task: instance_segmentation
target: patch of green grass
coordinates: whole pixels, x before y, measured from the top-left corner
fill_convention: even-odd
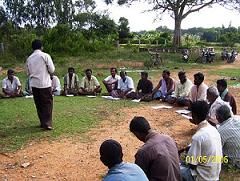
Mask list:
[[[239,84],[240,74],[240,69],[234,69],[230,68],[232,69],[228,68],[230,69],[213,70],[212,70],[207,73],[214,75],[218,75],[222,77],[222,78],[226,78],[228,79],[228,84],[233,86],[237,84]],[[236,80],[229,80],[231,78],[236,78]]]
[[[232,77],[240,77],[240,69],[223,69],[219,70],[215,70],[214,72],[214,70],[208,73],[212,74],[216,74],[221,76]]]
[[[1,109],[0,110],[0,152],[13,151],[23,146],[27,143],[31,141],[35,141],[43,139],[47,139],[49,140],[63,136],[67,136],[67,137],[81,134],[89,130],[89,128],[96,126],[98,122],[108,117],[112,112],[122,108],[126,106],[127,107],[137,106],[138,105],[130,101],[115,101],[105,100],[101,98],[73,97],[54,97],[53,124],[55,129],[52,131],[43,131],[38,127],[39,123],[33,99],[18,98],[14,99],[1,99],[0,104]]]

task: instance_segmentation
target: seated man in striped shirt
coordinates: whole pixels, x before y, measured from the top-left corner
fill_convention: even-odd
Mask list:
[[[230,163],[239,168],[240,168],[240,122],[239,118],[233,117],[232,116],[231,111],[227,105],[223,105],[217,109],[216,114],[217,119],[220,125],[218,128],[218,132],[220,133],[222,144],[223,150],[223,154],[224,156],[228,156]]]

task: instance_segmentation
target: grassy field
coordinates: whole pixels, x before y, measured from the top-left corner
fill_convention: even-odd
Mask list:
[[[49,140],[60,139],[64,137],[78,139],[89,139],[81,136],[91,128],[94,127],[105,118],[114,112],[124,107],[133,107],[139,105],[129,101],[113,101],[105,100],[100,97],[95,98],[79,97],[54,97],[53,124],[55,129],[52,131],[43,131],[38,127],[39,123],[33,99],[20,98],[12,99],[0,99],[0,152],[10,152],[15,151],[23,147],[28,143],[34,141]],[[109,73],[109,67],[116,64],[118,69],[123,68],[128,71],[128,75],[132,77],[136,86],[140,77],[139,70],[145,70],[149,71],[149,75],[150,79],[155,80],[160,78],[163,69],[168,69],[177,72],[180,70],[190,70],[195,68],[200,69],[209,69],[220,64],[220,60],[212,64],[196,64],[191,61],[187,64],[181,62],[181,54],[176,54],[164,53],[162,56],[164,60],[164,66],[157,69],[148,70],[143,65],[144,61],[149,60],[149,56],[147,52],[138,53],[131,50],[124,50],[121,49],[110,52],[104,52],[92,54],[86,54],[79,57],[69,57],[57,55],[53,55],[53,59],[56,67],[56,73],[59,77],[63,86],[63,76],[67,73],[67,68],[71,66],[74,67],[80,79],[84,76],[84,70],[87,68],[93,68],[93,75],[96,75],[100,83]],[[24,89],[27,76],[23,69],[25,60],[19,61],[8,61],[5,57],[0,57],[0,62],[5,71],[8,68],[16,68],[19,70],[16,74],[20,79]],[[240,70],[236,69],[226,69],[224,70],[209,71],[209,74],[214,74],[231,77],[238,77],[240,74]],[[235,175],[240,173],[231,167],[225,167],[221,175],[221,180],[234,180]],[[130,66],[138,62],[143,63],[134,67]],[[0,77],[1,81],[6,75],[4,72]],[[230,81],[230,84],[235,84],[237,81]],[[106,92],[105,87],[102,92]],[[127,62],[128,66],[124,66]]]
[[[91,127],[96,125],[98,121],[101,121],[108,113],[120,108],[123,106],[135,106],[130,101],[122,102],[111,102],[100,99],[102,98],[91,99],[83,97],[76,97],[72,98],[66,97],[54,97],[54,124],[55,130],[51,132],[43,132],[37,127],[39,123],[34,104],[32,99],[19,98],[15,99],[1,99],[0,104],[1,108],[0,113],[0,152],[11,151],[18,149],[30,141],[36,140],[56,138],[63,136],[69,136],[87,131]],[[150,58],[146,52],[141,53],[137,53],[130,50],[123,50],[122,49],[109,52],[104,52],[93,54],[87,54],[79,57],[52,56],[56,67],[56,73],[59,77],[62,85],[63,85],[63,78],[67,71],[68,67],[73,66],[80,79],[84,76],[84,69],[89,68],[93,68],[93,75],[96,75],[100,83],[109,73],[109,66],[117,64],[119,68],[124,67],[125,62],[128,62],[130,66],[124,68],[128,71],[128,75],[132,77],[136,86],[140,77],[139,70],[147,70],[144,66],[131,67],[131,63],[138,62],[143,62]],[[162,69],[168,69],[172,71],[186,70],[194,68],[206,68],[219,64],[215,63],[210,65],[206,65],[191,63],[186,64],[181,62],[181,55],[166,53],[161,55],[166,63],[158,69],[149,70],[149,79],[158,79],[161,75]],[[18,71],[16,74],[22,83],[23,89],[25,86],[25,82],[27,77],[23,68],[25,64],[21,63],[15,63],[10,66],[11,62],[8,64],[4,64],[5,70],[10,67],[14,68],[18,67]],[[6,72],[0,76],[1,81],[6,76]],[[106,92],[105,87],[102,92]],[[97,67],[100,65],[104,65],[99,68]],[[70,116],[72,120],[68,120]]]

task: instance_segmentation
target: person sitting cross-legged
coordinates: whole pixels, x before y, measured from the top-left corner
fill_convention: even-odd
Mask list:
[[[30,77],[28,77],[25,84],[25,91],[23,91],[23,96],[31,96],[32,94],[32,89],[30,85]]]
[[[219,131],[221,138],[223,150],[223,155],[228,157],[228,161],[232,164],[238,168],[240,168],[240,119],[232,116],[231,111],[227,105],[223,105],[217,109],[216,114],[217,119],[219,123],[218,131]]]
[[[77,74],[75,74],[75,69],[73,67],[69,67],[68,69],[68,73],[64,76],[64,87],[63,92],[62,94],[66,96],[69,95],[78,95],[79,83],[79,79]]]
[[[122,78],[118,75],[117,74],[117,69],[115,68],[111,68],[110,71],[111,75],[107,77],[103,80],[103,84],[104,84],[109,94],[111,94],[112,91],[117,89],[118,83],[118,81]]]
[[[208,87],[204,82],[204,77],[203,73],[199,72],[195,74],[194,75],[194,84],[191,89],[189,95],[189,96],[190,101],[188,103],[188,107],[191,111],[191,104],[194,102],[203,100],[206,101],[207,99],[207,91]]]
[[[2,83],[2,87],[3,97],[21,97],[22,95],[21,86],[21,82],[20,84],[19,78],[14,75],[14,70],[12,69],[8,69],[7,73],[7,77],[3,79]]]
[[[221,99],[227,102],[229,102],[230,106],[232,107],[232,111],[235,116],[237,113],[237,107],[235,99],[233,95],[228,91],[227,86],[227,81],[223,79],[219,79],[221,80],[217,80],[217,88],[219,92]]]
[[[170,71],[166,70],[165,69],[162,73],[162,78],[159,82],[157,86],[153,89],[152,94],[153,99],[162,99],[164,101],[168,99],[168,96],[172,95],[174,90],[175,84],[174,85],[174,81],[170,76]]]
[[[129,95],[129,94],[134,91],[134,83],[131,77],[127,76],[127,73],[125,71],[121,71],[120,74],[121,79],[118,81],[118,85],[117,90],[115,90],[111,92],[111,96],[117,98],[131,98],[127,96]]]
[[[101,93],[101,89],[102,90],[98,81],[96,77],[92,75],[92,70],[90,69],[86,69],[85,72],[86,76],[84,77],[83,77],[80,87],[79,94],[82,95],[96,95],[97,93]]]
[[[137,87],[136,92],[131,92],[128,96],[129,98],[136,99],[141,99],[141,101],[147,101],[151,100],[152,96],[151,95],[153,87],[153,86],[152,82],[148,79],[148,73],[146,72],[141,72],[141,78],[138,83]]]
[[[227,105],[231,111],[231,109],[232,109],[228,102],[226,102],[221,99],[219,95],[219,93],[216,87],[214,86],[210,86],[207,90],[207,100],[209,101],[210,105],[209,113],[207,119],[211,125],[212,124],[214,126],[218,124],[218,122],[216,118],[216,111],[219,107],[223,105]],[[231,112],[232,114],[232,111]]]
[[[187,106],[189,101],[189,94],[191,89],[193,85],[191,81],[186,77],[186,73],[182,71],[181,70],[178,74],[179,80],[180,80],[176,85],[176,87],[173,95],[168,99],[168,103],[173,104],[175,103],[178,106]]]
[[[61,86],[59,78],[55,75],[54,74],[50,74],[50,76],[52,83],[52,94],[55,96],[59,96],[61,92]]]
[[[104,165],[108,167],[109,168],[108,172],[103,179],[103,181],[148,181],[148,180],[145,174],[141,168],[135,164],[131,163],[124,163],[122,159],[123,158],[123,154],[121,145],[117,141],[111,139],[107,140],[106,140],[101,144],[100,149],[100,159]]]
[[[161,134],[156,132],[152,130],[147,120],[143,117],[134,117],[130,123],[130,131],[141,141],[145,144],[139,149],[135,155],[135,163],[141,167],[147,176],[150,181],[179,181],[181,180],[179,163],[179,159],[178,152],[176,144],[172,138],[166,135]]]
[[[222,149],[221,139],[219,134],[216,128],[209,124],[206,119],[208,114],[209,106],[206,101],[197,101],[192,104],[192,119],[190,120],[193,124],[197,125],[197,129],[196,133],[192,136],[192,140],[191,145],[187,153],[185,160],[188,165],[182,164],[180,166],[182,180],[185,181],[205,180],[218,181],[221,169]]]

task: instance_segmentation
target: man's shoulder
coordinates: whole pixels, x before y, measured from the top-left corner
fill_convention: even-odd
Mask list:
[[[8,79],[8,77],[5,77],[2,81],[6,82]]]
[[[93,75],[92,74],[92,79],[97,80],[97,77]]]
[[[126,80],[127,79],[131,81],[133,81],[132,77],[126,76]]]

